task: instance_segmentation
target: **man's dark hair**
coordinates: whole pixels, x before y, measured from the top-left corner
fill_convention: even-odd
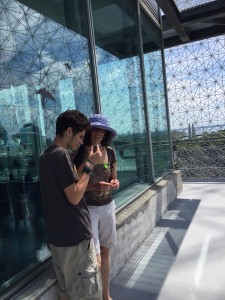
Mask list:
[[[103,146],[109,146],[111,144],[112,140],[112,136],[110,132],[106,130],[104,135],[104,139],[103,137],[101,144]],[[90,134],[91,136],[91,131],[87,131],[84,138],[84,141],[83,141],[85,145],[90,146],[91,142],[91,139]]]
[[[90,123],[84,114],[77,110],[67,110],[59,115],[56,121],[56,135],[58,135],[62,136],[65,130],[66,131],[70,126],[73,130],[74,135],[75,134],[84,130],[87,132],[88,131],[91,129]]]

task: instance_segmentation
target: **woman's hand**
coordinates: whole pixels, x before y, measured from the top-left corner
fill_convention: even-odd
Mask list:
[[[120,183],[118,179],[112,179],[110,182],[112,190],[113,189],[119,189]]]
[[[99,183],[89,183],[86,189],[86,191],[99,191]]]
[[[88,185],[86,190],[89,191],[99,191],[103,192],[106,191],[110,191],[111,188],[113,188],[111,183],[106,182],[102,181],[98,182],[89,184]]]
[[[99,190],[102,191],[110,191],[110,190],[112,187],[111,183],[100,181],[102,182],[97,183],[99,184]]]
[[[88,159],[94,164],[98,164],[100,162],[102,155],[102,153],[100,145],[97,144],[95,153],[93,150],[94,150],[94,146],[90,146],[88,153]]]

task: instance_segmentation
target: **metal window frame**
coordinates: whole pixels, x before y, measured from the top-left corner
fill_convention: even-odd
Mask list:
[[[95,110],[96,113],[101,113],[101,109],[100,94],[99,89],[98,74],[96,56],[96,48],[94,32],[93,18],[92,11],[91,0],[85,0],[86,4],[87,17],[88,29],[88,41],[90,58],[90,62],[91,72],[93,87],[94,100]]]
[[[169,106],[168,102],[169,102],[168,98],[167,87],[166,68],[165,63],[164,44],[163,39],[163,31],[161,26],[162,36],[161,34],[162,44],[162,49],[161,53],[162,59],[163,79],[164,83],[165,103],[166,109],[167,127],[169,140],[170,147],[171,165],[171,166],[174,171],[175,167],[173,155],[172,141],[171,134],[171,130],[169,114]],[[160,17],[160,21],[162,25],[162,17]],[[159,9],[160,11],[160,6]]]

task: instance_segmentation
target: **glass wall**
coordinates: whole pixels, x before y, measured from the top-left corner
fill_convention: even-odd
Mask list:
[[[148,107],[149,119],[151,135],[152,146],[155,177],[156,179],[166,174],[172,167],[172,160],[170,142],[170,135],[169,131],[166,104],[164,79],[162,53],[162,34],[160,28],[157,28],[149,19],[141,9],[141,23],[144,59],[144,63],[145,79]]]
[[[88,1],[78,0],[24,0],[20,1],[8,0],[0,0],[0,112],[1,116],[0,127],[0,242],[0,293],[49,257],[49,253],[45,244],[45,236],[41,200],[39,187],[38,158],[45,147],[51,144],[55,135],[55,122],[58,115],[68,109],[77,109],[89,116],[99,110],[109,118],[111,124],[118,132],[118,136],[114,141],[118,162],[118,176],[122,186],[115,195],[117,207],[121,207],[128,201],[153,183],[155,177],[163,176],[171,167],[171,162],[164,90],[161,48],[161,33],[141,12],[141,19],[144,59],[141,51],[138,9],[138,0],[92,0]],[[89,34],[93,30],[95,39],[89,39]],[[92,11],[88,11],[86,3],[90,4]],[[143,62],[146,82],[144,85]],[[93,17],[93,27],[90,18],[92,12]],[[151,166],[153,152],[154,166]],[[151,174],[154,169],[156,174]],[[151,148],[150,139],[153,143]]]
[[[146,130],[146,122],[144,112],[143,90],[141,78],[139,42],[137,14],[136,1],[127,0],[117,1],[112,0],[110,1],[92,0],[93,19],[96,45],[98,74],[99,87],[102,113],[108,116],[111,124],[118,132],[118,138],[113,142],[117,153],[118,165],[118,176],[121,183],[121,188],[130,187],[130,192],[126,195],[130,197],[134,188],[136,195],[139,189],[143,190],[143,185],[148,185],[152,182],[152,178],[149,163],[149,153],[148,140]],[[122,200],[127,201],[126,196]],[[117,202],[117,206],[123,204]]]
[[[86,34],[83,1],[66,1],[67,7],[63,7],[63,1],[57,1],[61,6],[57,8],[52,18],[59,18],[58,12],[60,7],[61,18],[59,23],[50,19],[18,1],[6,0],[0,0],[0,7],[0,100],[0,113],[1,117],[0,132],[0,246],[0,291],[2,291],[17,279],[41,263],[49,254],[44,245],[45,236],[44,232],[38,173],[38,158],[41,151],[51,142],[55,134],[55,121],[59,113],[68,109],[78,109],[88,115],[94,113],[94,104],[89,55],[89,48]],[[71,11],[75,6],[79,13],[74,24],[75,32],[59,24],[64,22],[71,29],[69,13],[66,18],[63,14],[67,9]],[[49,3],[54,6],[53,1],[47,1],[47,5],[41,6],[47,10]],[[36,1],[28,1],[32,6]]]

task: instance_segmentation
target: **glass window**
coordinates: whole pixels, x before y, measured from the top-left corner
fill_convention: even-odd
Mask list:
[[[148,106],[149,119],[151,135],[153,158],[155,175],[156,179],[165,175],[168,171],[172,169],[172,165],[170,144],[168,124],[166,104],[163,68],[162,55],[162,45],[161,30],[152,24],[141,9],[141,22],[144,58],[145,77]]]
[[[55,135],[55,120],[59,114],[67,109],[77,109],[88,115],[94,113],[94,104],[90,67],[88,41],[85,36],[87,31],[83,3],[84,1],[52,1],[44,1],[43,9],[50,18],[17,1],[1,0],[0,5],[0,68],[1,72],[0,81],[0,207],[0,293],[16,280],[38,265],[50,255],[44,244],[45,238],[44,234],[43,219],[38,176],[38,160],[40,152],[52,141]],[[31,5],[40,5],[39,1],[26,1]],[[73,13],[77,15],[73,27],[71,22]],[[64,14],[66,10],[71,12],[66,18]],[[48,9],[51,2],[51,16]],[[57,23],[51,19],[57,19]]]
[[[119,200],[118,194],[116,197],[117,208],[122,205],[133,196],[142,191],[144,186],[148,186],[152,181],[149,164],[148,140],[146,132],[146,122],[144,113],[143,94],[140,65],[139,48],[139,43],[136,1],[126,0],[119,1],[111,0],[107,1],[97,0],[92,0],[93,19],[96,44],[98,75],[101,104],[102,113],[108,116],[111,124],[118,132],[118,136],[114,142],[114,146],[117,153],[118,175],[121,185],[120,191],[127,188],[127,192],[123,194],[123,200]]]

